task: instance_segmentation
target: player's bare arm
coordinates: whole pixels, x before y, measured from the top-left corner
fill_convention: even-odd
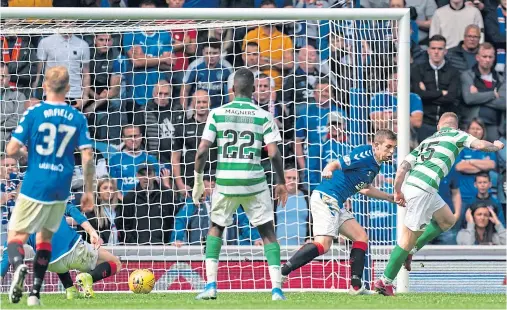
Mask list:
[[[285,181],[283,165],[283,160],[280,153],[276,143],[270,143],[267,145],[268,151],[268,156],[270,157],[272,165],[275,171],[277,179],[277,185],[275,191],[275,199],[279,200],[281,205],[285,206],[288,196],[287,190],[285,185]]]
[[[388,201],[393,202],[394,202],[394,195],[390,194],[387,193],[378,189],[370,184],[368,187],[358,191],[362,194],[371,198],[379,199]]]
[[[492,143],[488,141],[482,140],[476,140],[471,143],[470,149],[471,148],[475,150],[479,150],[485,152],[496,152],[504,148],[504,144],[500,141],[495,141]]]
[[[200,204],[199,202],[205,192],[203,174],[204,169],[212,142],[205,139],[201,139],[197,152],[195,159],[194,172],[194,186],[192,194],[193,201],[196,206]]]
[[[323,170],[322,175],[322,177],[326,179],[330,179],[332,176],[333,172],[337,170],[341,170],[341,166],[339,162],[340,161],[331,161],[333,162],[329,162]]]
[[[23,147],[17,140],[11,139],[7,145],[6,150],[7,157],[8,156],[13,157],[17,160],[21,159],[19,158],[27,157],[27,153],[26,148]]]
[[[403,195],[401,191],[401,188],[406,175],[411,169],[412,167],[410,163],[406,160],[404,160],[401,164],[396,173],[396,175],[394,185],[394,199],[397,204],[401,206],[405,206],[405,200]]]
[[[93,156],[93,152],[91,148],[86,148],[81,150],[81,154],[82,160],[83,170],[85,186],[85,192],[82,197],[81,202],[81,207],[83,211],[91,210],[93,209],[94,201],[93,194],[94,190],[94,186],[95,166]]]

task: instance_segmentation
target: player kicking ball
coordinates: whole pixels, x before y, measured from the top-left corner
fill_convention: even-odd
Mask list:
[[[7,251],[10,263],[15,269],[8,295],[11,303],[18,303],[22,296],[25,278],[29,269],[24,263],[24,252],[23,247],[30,235],[36,233],[36,252],[33,265],[33,284],[27,302],[28,306],[40,306],[40,292],[45,274],[52,255],[52,236],[58,229],[65,210],[74,169],[74,149],[78,147],[81,151],[82,163],[84,171],[85,191],[81,200],[82,209],[93,209],[93,177],[95,173],[92,146],[85,117],[77,110],[65,102],[66,95],[70,88],[68,70],[61,65],[47,69],[43,86],[47,98],[42,103],[28,109],[23,115],[6,148],[7,155],[17,158],[24,155],[21,146],[25,145],[28,151],[28,168],[9,222]]]
[[[499,141],[492,143],[483,140],[479,140],[465,132],[458,130],[458,116],[450,111],[442,115],[437,126],[437,132],[425,140],[404,159],[397,171],[394,186],[394,195],[396,203],[407,208],[402,230],[402,237],[392,252],[383,276],[375,281],[374,285],[377,292],[387,296],[394,296],[393,282],[403,264],[410,272],[412,255],[432,240],[455,225],[455,218],[450,208],[438,194],[439,183],[449,172],[459,154],[465,147],[486,152],[496,152],[504,147],[503,143]],[[404,180],[408,172],[408,177]]]
[[[59,228],[53,237],[53,254],[48,266],[48,271],[57,273],[66,291],[66,299],[74,299],[78,297],[79,293],[74,284],[69,272],[71,270],[77,270],[82,272],[76,276],[76,283],[83,293],[83,297],[88,298],[94,298],[93,283],[118,273],[121,269],[121,263],[119,259],[105,249],[100,247],[101,241],[98,235],[95,231],[89,231],[96,244],[91,244],[82,240],[81,236],[72,228],[67,223],[65,217],[63,217]],[[0,273],[3,279],[8,270],[8,266],[7,251],[4,251],[1,269]],[[36,235],[32,234],[29,238],[27,244],[36,250]]]
[[[251,101],[254,85],[254,75],[249,69],[240,69],[235,73],[233,90],[235,95],[234,101],[210,112],[195,159],[195,182],[192,194],[193,200],[197,207],[204,192],[203,172],[210,147],[216,139],[219,151],[216,178],[216,185],[211,201],[210,219],[211,223],[206,242],[206,272],[207,284],[204,290],[196,299],[216,299],[217,287],[218,260],[222,244],[222,235],[225,227],[232,224],[232,216],[241,204],[252,225],[256,226],[263,240],[265,254],[272,284],[272,300],[285,300],[281,287],[280,260],[280,247],[275,234],[273,204],[260,157],[263,144],[266,144],[277,179],[275,193],[282,206],[287,202],[287,195],[282,159],[276,144],[281,141],[279,130],[271,114]]]
[[[328,164],[322,172],[323,181],[316,188],[311,196],[310,207],[313,220],[313,228],[314,242],[303,245],[282,267],[282,277],[285,282],[289,273],[309,263],[315,258],[326,253],[333,244],[333,240],[341,234],[353,241],[350,257],[351,271],[351,286],[348,293],[355,295],[366,293],[362,278],[368,241],[367,234],[354,217],[344,206],[348,198],[358,192],[369,197],[394,202],[393,196],[379,190],[371,185],[380,170],[382,162],[391,160],[396,146],[396,134],[389,130],[378,130],[375,135],[373,145],[364,145],[354,149],[350,154]]]

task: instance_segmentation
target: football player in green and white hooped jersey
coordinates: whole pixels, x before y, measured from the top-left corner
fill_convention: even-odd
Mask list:
[[[263,240],[265,255],[267,259],[272,286],[272,300],[285,300],[281,287],[280,248],[275,235],[273,204],[263,168],[261,164],[261,151],[263,144],[267,145],[268,153],[277,177],[277,183],[275,194],[281,205],[285,205],[287,197],[282,159],[276,144],[281,141],[279,130],[270,113],[251,102],[254,85],[254,76],[249,69],[240,69],[235,73],[233,90],[236,99],[231,103],[215,109],[209,115],[195,159],[195,180],[192,197],[197,206],[204,192],[203,171],[210,146],[217,140],[218,150],[218,161],[216,171],[216,185],[211,201],[210,219],[211,223],[206,242],[206,270],[207,284],[203,292],[196,299],[216,299],[218,262],[224,228],[232,224],[232,217],[239,205],[242,206],[252,225],[256,226]]]
[[[492,143],[474,137],[465,132],[458,130],[458,116],[450,111],[442,115],[438,123],[437,132],[425,140],[405,158],[397,172],[394,185],[394,194],[395,202],[401,206],[406,206],[407,210],[404,220],[404,225],[401,239],[393,250],[386,268],[382,277],[375,281],[375,289],[381,294],[388,296],[394,295],[394,289],[392,283],[404,263],[406,268],[410,272],[412,255],[443,232],[448,230],[454,225],[456,220],[451,210],[439,195],[438,190],[440,182],[449,172],[459,154],[465,147],[486,152],[496,152],[504,147],[503,143],[499,141]],[[408,172],[408,177],[404,179]]]

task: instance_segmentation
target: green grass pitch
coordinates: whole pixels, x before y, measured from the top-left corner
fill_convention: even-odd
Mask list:
[[[145,295],[125,294],[96,294],[96,299],[79,299],[71,301],[64,300],[64,294],[48,294],[42,295],[43,308],[52,309],[188,309],[506,309],[506,294],[445,294],[439,293],[421,294],[417,293],[407,294],[401,294],[394,297],[387,297],[378,295],[352,296],[342,293],[316,293],[312,292],[302,293],[286,293],[287,301],[272,302],[270,293],[219,293],[217,300],[203,301],[194,300],[195,294],[183,293],[157,293]],[[17,306],[9,303],[6,294],[2,294],[0,309],[26,309],[26,295]]]

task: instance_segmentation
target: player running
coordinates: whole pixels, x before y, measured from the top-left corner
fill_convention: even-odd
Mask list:
[[[405,262],[406,269],[410,271],[411,258],[413,254],[443,232],[451,228],[455,223],[455,218],[452,211],[438,194],[440,180],[448,174],[456,159],[464,147],[487,152],[496,152],[504,147],[503,143],[499,141],[492,143],[483,140],[479,140],[465,132],[458,130],[458,116],[450,111],[442,115],[437,126],[437,132],[425,140],[405,158],[398,169],[396,174],[394,186],[394,195],[396,203],[402,206],[406,205],[407,210],[404,220],[401,239],[393,250],[383,276],[374,282],[375,290],[381,294],[388,296],[394,296],[393,281]],[[408,172],[408,177],[405,182],[405,177]]]
[[[324,254],[329,250],[339,233],[353,241],[350,257],[351,267],[351,286],[348,293],[355,295],[366,293],[362,280],[366,252],[368,244],[368,237],[365,231],[356,220],[350,211],[343,207],[348,198],[358,192],[369,197],[394,202],[393,196],[379,190],[371,185],[380,170],[382,162],[391,160],[396,146],[396,134],[389,130],[378,130],[375,135],[373,145],[364,145],[354,149],[350,154],[339,158],[335,161],[329,163],[322,172],[323,181],[316,188],[311,196],[310,207],[313,220],[313,228],[314,242],[303,245],[282,267],[282,275],[284,283],[289,273],[307,264],[317,257]]]
[[[57,273],[66,291],[67,299],[73,299],[78,297],[78,292],[69,273],[70,270],[77,270],[82,272],[76,276],[76,284],[80,287],[83,292],[83,296],[87,298],[94,298],[94,292],[92,286],[93,283],[118,273],[121,269],[121,263],[119,259],[103,248],[98,248],[99,244],[94,245],[82,240],[80,235],[66,223],[66,217],[62,217],[59,230],[53,236],[53,254],[49,263],[48,270]],[[0,274],[3,278],[8,270],[8,266],[7,251],[4,251]],[[36,234],[32,234],[29,238],[27,244],[36,250]],[[74,219],[79,222],[79,219]]]
[[[280,248],[275,234],[273,204],[261,162],[261,152],[263,141],[267,146],[267,150],[277,177],[276,198],[285,206],[287,196],[282,159],[277,146],[281,139],[278,128],[270,114],[251,102],[254,85],[254,76],[249,69],[240,69],[235,73],[233,90],[236,100],[226,105],[212,110],[209,115],[195,159],[195,182],[192,195],[194,204],[198,205],[204,192],[203,171],[210,147],[217,139],[218,151],[218,162],[216,170],[216,187],[211,200],[212,204],[210,214],[211,223],[206,242],[206,270],[207,284],[203,292],[195,298],[200,299],[216,299],[218,262],[224,228],[232,224],[232,216],[240,204],[242,206],[251,223],[256,226],[263,240],[272,286],[272,300],[285,300],[281,287],[280,260]]]
[[[11,303],[18,303],[22,296],[25,277],[29,268],[23,263],[24,257],[23,245],[32,233],[36,233],[36,251],[33,267],[33,285],[27,301],[29,306],[40,305],[40,291],[46,270],[51,259],[52,247],[51,242],[53,234],[57,231],[66,207],[66,202],[69,195],[74,166],[74,158],[73,149],[80,147],[85,181],[85,191],[81,200],[81,207],[85,209],[93,208],[93,178],[95,170],[91,145],[86,119],[79,111],[65,103],[65,96],[69,89],[69,74],[64,66],[56,66],[47,70],[43,84],[46,100],[26,111],[6,148],[7,156],[19,157],[26,155],[21,146],[26,145],[28,152],[28,168],[9,223],[7,249],[9,261],[15,269],[9,291],[9,299]]]

